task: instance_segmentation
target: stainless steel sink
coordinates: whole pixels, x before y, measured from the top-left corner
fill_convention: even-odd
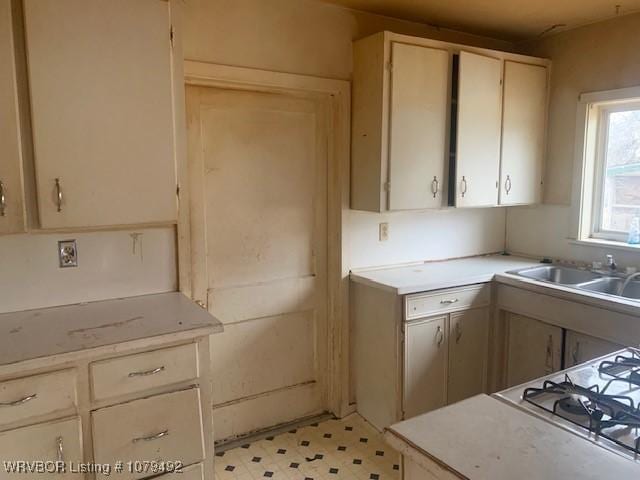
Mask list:
[[[564,285],[577,285],[597,279],[602,278],[602,275],[588,271],[559,266],[547,265],[543,266],[533,267],[510,272],[527,278],[547,282]]]
[[[640,299],[640,281],[633,280],[621,291],[625,280],[624,278],[614,277],[606,277],[579,285],[578,286],[579,289],[612,295],[632,299]]]

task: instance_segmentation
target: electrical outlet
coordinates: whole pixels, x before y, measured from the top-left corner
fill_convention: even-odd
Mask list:
[[[59,268],[77,267],[78,265],[77,245],[75,240],[66,240],[64,241],[58,241]]]
[[[379,224],[379,241],[387,241],[389,237],[389,224],[386,222]]]

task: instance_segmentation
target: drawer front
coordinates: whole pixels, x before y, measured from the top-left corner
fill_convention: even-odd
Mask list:
[[[198,387],[187,390],[152,397],[98,410],[91,413],[93,432],[94,455],[96,462],[113,464],[118,461],[179,461],[186,465],[201,462],[204,458],[204,448],[200,397]],[[124,472],[123,478],[141,478],[153,475],[153,472]]]
[[[70,419],[55,421],[8,431],[0,433],[0,460],[9,462],[22,461],[32,462],[37,461],[49,462],[63,460],[68,466],[71,461],[75,464],[83,461],[80,418],[76,417]],[[54,478],[82,478],[82,474],[73,473],[67,468],[64,473],[54,475],[48,472],[7,473],[3,464],[0,478],[31,479]]]
[[[151,389],[197,378],[199,373],[197,343],[190,344],[95,362],[90,365],[92,394],[94,400],[101,400]]]
[[[18,422],[27,419],[57,412],[69,411],[69,413],[75,413],[77,406],[77,392],[75,371],[70,369],[61,371],[21,378],[0,383],[0,426]]]
[[[406,304],[405,319],[410,320],[427,316],[441,314],[446,312],[464,309],[474,307],[486,306],[490,304],[490,298],[491,286],[488,282],[487,284],[475,285],[421,294],[410,295],[406,297]]]

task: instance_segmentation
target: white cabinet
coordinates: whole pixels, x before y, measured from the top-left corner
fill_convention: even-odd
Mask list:
[[[18,104],[18,91],[12,22],[11,0],[0,0],[0,66],[0,131],[0,234],[23,232],[25,227],[25,220],[22,163],[22,153]]]
[[[502,89],[501,85],[502,69],[502,61],[497,58],[462,51],[459,56],[459,66],[457,104],[457,139],[455,155],[455,175],[456,183],[455,206],[463,207],[495,206],[498,202],[498,181],[500,160]]]
[[[502,132],[502,144],[500,178],[500,205],[532,204],[540,202],[543,164],[545,149],[545,134],[547,103],[547,67],[511,61],[505,61],[504,70],[504,88]]]
[[[507,319],[507,350],[506,375],[508,388],[558,371],[562,368],[562,328],[539,321],[535,319],[509,312],[505,312]]]
[[[568,368],[591,360],[598,357],[611,353],[624,348],[622,345],[570,330],[567,330],[565,336],[564,363],[564,368]]]
[[[120,0],[100,1],[70,0],[24,0],[24,9],[39,213],[42,228],[89,227],[111,225],[175,222],[177,206],[173,118],[171,30],[169,2],[160,0]]]

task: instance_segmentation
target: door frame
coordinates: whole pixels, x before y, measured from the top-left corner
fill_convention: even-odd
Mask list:
[[[349,292],[348,223],[350,171],[350,81],[333,79],[184,60],[184,86],[200,86],[274,93],[284,93],[324,97],[330,110],[328,135],[327,184],[327,295],[328,366],[326,399],[328,408],[339,418],[355,411],[355,406],[349,404],[350,379],[349,368]],[[187,136],[185,124],[183,141],[179,145],[184,161],[178,163],[179,193],[179,213],[177,233],[179,273],[179,290],[206,308],[207,295],[194,286],[193,277],[199,273],[192,266],[206,261],[194,257],[199,254],[192,249],[192,232],[189,178],[187,155]]]

